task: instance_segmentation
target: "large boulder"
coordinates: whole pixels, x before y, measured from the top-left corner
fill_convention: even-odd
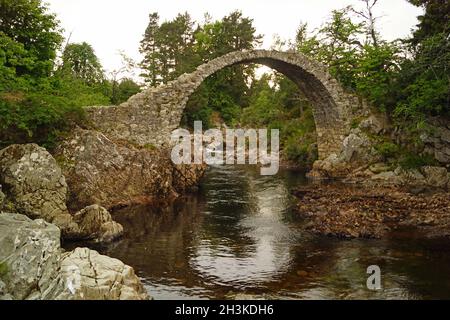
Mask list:
[[[95,251],[85,248],[76,248],[75,250],[62,254],[61,270],[62,278],[66,279],[69,290],[58,296],[57,298],[69,299],[104,300],[145,300],[149,298],[139,279],[131,267],[126,265],[119,260],[102,255]]]
[[[62,231],[64,235],[70,235],[77,232],[77,226],[68,211],[66,205],[66,195],[68,191],[67,184],[60,168],[53,157],[43,148],[35,144],[27,144],[23,145],[12,145],[4,149],[0,150],[0,183],[3,187],[3,191],[6,195],[8,200],[13,204],[14,208],[9,208],[33,218],[41,218],[46,221],[55,223]]]
[[[176,197],[185,186],[189,186],[197,182],[203,172],[183,169],[176,172],[170,158],[170,153],[163,150],[159,150],[150,145],[139,148],[129,143],[113,141],[100,132],[89,130],[75,129],[70,137],[58,146],[55,156],[61,164],[70,189],[70,202],[77,210],[87,205],[98,204],[108,209],[113,207],[135,203],[142,203],[154,201],[163,198]],[[173,179],[178,177],[179,171],[189,177],[187,184],[174,183]]]
[[[59,228],[52,224],[46,223],[43,219],[32,220],[23,215],[2,213],[0,215],[0,262],[4,265],[6,270],[2,276],[2,280],[5,284],[4,291],[15,299],[49,299],[55,294],[60,293],[64,288],[58,280],[58,276],[57,271],[60,265],[60,232]]]
[[[0,265],[4,266],[0,275],[0,299],[65,299],[69,300],[80,299],[148,299],[148,295],[131,267],[127,266],[118,260],[101,255],[97,252],[86,248],[78,248],[73,251],[64,253],[60,246],[60,230],[55,225],[48,223],[41,219],[33,220],[21,214],[0,213]]]
[[[79,212],[74,217],[70,214],[66,205],[68,190],[65,178],[55,159],[43,148],[35,144],[26,144],[22,145],[12,145],[0,151],[0,182],[3,186],[8,200],[8,209],[24,214],[31,218],[41,218],[59,227],[65,239],[90,239],[101,242],[111,241],[122,234],[122,226],[112,221],[110,214],[104,208],[94,207],[89,207]],[[0,196],[0,203],[2,196],[3,192]]]
[[[348,135],[344,138],[340,152],[337,154],[330,154],[327,158],[320,160],[314,162],[312,171],[308,173],[308,177],[317,179],[326,178],[342,178],[354,175],[356,171],[367,170],[371,164],[381,163],[382,158],[377,153],[374,147],[376,142],[371,136],[375,132],[381,132],[385,130],[385,125],[380,123],[375,117],[371,117],[362,122],[359,127],[352,129]]]
[[[352,129],[350,134],[343,140],[343,145],[342,150],[339,156],[340,161],[350,164],[354,166],[357,165],[374,163],[381,160],[379,155],[375,151],[373,147],[375,142],[368,136],[365,132],[358,128]]]

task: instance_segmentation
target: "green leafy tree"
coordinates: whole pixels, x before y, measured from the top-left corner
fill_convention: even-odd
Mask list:
[[[417,6],[423,7],[426,12],[418,17],[419,23],[416,30],[413,32],[413,36],[410,41],[413,46],[419,45],[423,41],[430,37],[443,33],[447,33],[447,35],[449,31],[450,11],[450,2],[446,0],[409,0],[409,2]]]
[[[149,17],[149,22],[141,44],[140,51],[145,56],[140,66],[145,70],[143,74],[146,80],[151,86],[155,86],[161,83],[165,83],[176,78],[183,73],[193,71],[198,64],[195,60],[193,50],[193,21],[188,13],[178,14],[176,18],[170,21],[166,21],[159,25],[159,17],[157,13],[152,13]]]
[[[254,66],[242,65],[236,65],[219,71],[207,79],[195,93],[193,94],[188,102],[186,110],[187,113],[198,113],[203,117],[207,114],[213,114],[213,110],[222,114],[224,122],[230,125],[238,122],[242,108],[249,105],[249,79],[254,78]],[[262,37],[256,34],[252,19],[246,17],[239,11],[234,11],[219,21],[209,21],[195,30],[194,37],[195,43],[194,50],[197,59],[200,59],[199,64],[203,63],[230,52],[241,50],[249,50],[255,48],[260,42]],[[196,105],[200,101],[206,104],[202,106]],[[210,109],[209,113],[202,110],[206,108]],[[198,99],[197,95],[201,95],[202,99]]]
[[[70,75],[77,79],[79,79],[89,85],[100,83],[104,80],[104,75],[102,67],[91,45],[85,42],[81,43],[76,43],[68,44],[65,48],[62,57],[62,65],[60,69],[62,72]]]
[[[113,92],[111,100],[112,103],[117,105],[126,101],[132,96],[137,93],[140,92],[141,88],[136,82],[131,79],[127,78],[123,78],[119,83],[115,83],[113,84],[117,87],[113,90]]]
[[[53,68],[56,55],[56,51],[59,47],[63,39],[59,28],[58,21],[54,15],[49,13],[46,5],[41,0],[0,0],[0,36],[2,43],[2,51],[4,50],[3,44],[7,43],[9,49],[14,48],[12,52],[10,49],[7,56],[2,58],[3,68],[7,68],[17,76],[25,76],[38,77],[49,76]],[[11,56],[13,51],[16,56]]]
[[[56,53],[63,38],[57,21],[54,15],[48,13],[47,7],[41,0],[0,0],[0,148],[12,143],[23,143],[34,142],[50,148],[75,124],[83,125],[84,117],[82,106],[99,104],[104,105],[110,104],[109,93],[109,82],[102,81],[94,85],[86,83],[97,77],[90,77],[81,64],[72,69],[70,73],[54,72]],[[68,55],[69,49],[65,54],[66,67],[69,62],[82,61],[83,57],[76,61],[73,55]],[[86,59],[93,66],[99,66],[98,60]]]

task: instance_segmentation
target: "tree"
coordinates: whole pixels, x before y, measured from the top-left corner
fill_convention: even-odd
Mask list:
[[[140,92],[141,88],[140,87],[136,82],[131,79],[127,78],[124,78],[117,84],[115,90],[113,90],[113,95],[112,93],[111,101],[112,103],[117,105],[124,102],[128,100],[128,98],[139,92]]]
[[[141,65],[145,71],[143,75],[151,86],[155,86],[161,83],[165,83],[176,78],[183,73],[193,71],[198,64],[193,51],[193,21],[188,13],[179,14],[171,21],[166,21],[159,25],[159,17],[156,12],[149,16],[149,22],[140,47],[141,53],[145,55]]]
[[[53,68],[56,51],[59,47],[63,39],[59,28],[58,21],[53,14],[49,14],[47,6],[39,0],[0,0],[0,37],[2,40],[2,44],[6,42],[9,48],[8,53],[2,62],[3,66],[18,76],[44,77],[49,76]],[[14,47],[13,51],[9,50]],[[10,55],[14,52],[15,55]]]
[[[409,2],[417,6],[421,6],[425,9],[425,13],[418,17],[419,23],[416,30],[413,32],[413,36],[410,42],[414,47],[426,39],[437,34],[444,33],[448,33],[450,29],[450,2],[446,0],[409,0]]]
[[[157,41],[156,39],[159,28],[159,17],[158,13],[154,12],[149,15],[149,22],[144,34],[144,37],[141,41],[140,52],[145,55],[141,63],[141,67],[146,71],[142,75],[145,79],[148,84],[153,87],[158,85],[160,81],[159,77],[160,77],[158,65],[159,54]]]
[[[92,46],[85,42],[79,44],[75,43],[67,45],[63,53],[61,71],[85,82],[86,84],[91,85],[99,83],[104,80],[104,75],[102,67],[97,56],[96,56]]]
[[[358,38],[363,34],[363,24],[354,22],[350,17],[351,7],[348,7],[341,10],[334,10],[329,21],[327,21],[317,33],[308,39],[307,35],[307,25],[301,25],[297,33],[297,50],[307,55],[329,67],[331,73],[347,88],[352,89],[356,88],[355,79],[355,69],[357,66],[357,60],[363,46]]]
[[[0,0],[0,148],[12,143],[37,143],[50,148],[54,145],[63,133],[68,131],[75,124],[82,125],[84,119],[82,106],[89,105],[102,105],[109,104],[108,83],[103,81],[95,85],[88,85],[83,79],[90,80],[97,77],[90,77],[87,66],[96,66],[94,74],[98,75],[99,61],[95,59],[74,59],[69,46],[65,57],[66,65],[70,71],[69,76],[60,72],[54,72],[56,53],[63,39],[57,20],[54,15],[48,13],[46,5],[40,0]],[[72,70],[80,77],[73,77]],[[87,63],[74,64],[83,61]]]
[[[399,92],[394,109],[395,114],[403,119],[415,120],[411,123],[422,122],[427,116],[450,115],[450,74],[449,70],[450,60],[450,43],[449,39],[450,25],[450,5],[448,1],[434,0],[410,0],[413,4],[424,7],[425,13],[419,17],[419,23],[411,38],[406,41],[409,45],[412,55],[412,59],[407,59],[402,63],[401,68],[396,80]]]
[[[379,0],[359,0],[364,3],[366,7],[362,10],[358,10],[352,7],[352,12],[356,13],[356,14],[364,19],[364,23],[366,27],[367,31],[366,32],[367,36],[371,39],[373,46],[378,47],[378,34],[376,30],[376,20],[379,18],[374,15],[373,9]]]

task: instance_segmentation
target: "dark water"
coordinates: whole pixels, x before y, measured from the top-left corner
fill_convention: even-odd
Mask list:
[[[210,168],[197,195],[186,196],[167,208],[136,207],[120,210],[114,214],[114,218],[123,224],[126,233],[124,239],[100,250],[104,253],[120,259],[134,268],[151,295],[156,299],[227,298],[243,297],[242,294],[274,299],[369,299],[386,298],[411,299],[450,298],[450,242],[446,240],[397,239],[344,241],[333,238],[314,236],[304,230],[304,224],[292,210],[295,201],[290,194],[290,188],[306,182],[302,174],[294,172],[284,171],[273,177],[262,177],[256,169],[231,167]],[[382,291],[368,291],[366,284],[367,277],[366,270],[369,265],[379,265],[382,273]]]

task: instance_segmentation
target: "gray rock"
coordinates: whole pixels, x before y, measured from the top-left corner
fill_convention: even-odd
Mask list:
[[[101,242],[110,241],[120,236],[123,230],[121,225],[113,221],[110,215],[104,208],[96,207],[90,207],[77,214],[75,219],[69,212],[66,206],[68,187],[61,169],[54,158],[43,148],[35,144],[28,144],[24,145],[13,145],[0,151],[0,182],[8,188],[7,198],[12,202],[16,211],[32,218],[41,218],[58,226],[61,230],[63,237],[67,239],[91,239]]]
[[[6,286],[4,282],[3,282],[0,277],[0,300],[13,300],[13,297],[9,294],[6,291]]]
[[[388,129],[388,121],[385,116],[381,115],[374,116],[376,115],[372,115],[368,117],[368,118],[364,120],[359,124],[359,128],[360,128],[367,131],[377,135]]]
[[[97,204],[106,208],[133,203],[151,202],[156,198],[177,196],[181,189],[182,178],[175,184],[173,180],[175,170],[169,154],[151,147],[140,148],[126,143],[116,143],[100,132],[89,130],[76,129],[69,138],[58,146],[56,156],[60,160],[63,170],[71,191],[70,196],[71,209],[78,210],[86,206]],[[190,183],[198,182],[205,170],[204,166],[199,165],[200,170],[189,170]]]
[[[371,179],[374,180],[386,181],[388,182],[397,183],[399,180],[398,176],[392,171],[386,171],[388,172],[383,172],[372,176]]]
[[[450,148],[446,147],[442,147],[441,149],[435,149],[434,152],[434,156],[436,160],[443,164],[450,164]]]
[[[64,290],[63,286],[59,283],[57,271],[60,264],[60,232],[59,228],[40,219],[34,221],[23,215],[4,213],[0,213],[0,262],[6,265],[6,275],[1,276],[5,286],[4,291],[15,299],[48,299]]]
[[[1,275],[0,292],[0,299],[65,299],[69,300],[80,299],[93,299],[97,300],[112,299],[148,299],[149,297],[132,268],[115,259],[102,255],[95,251],[85,248],[78,248],[70,252],[64,253],[60,246],[60,230],[55,225],[48,223],[41,219],[32,220],[23,215],[18,214],[0,213],[0,263],[6,265],[6,273]]]
[[[448,124],[448,119],[440,118],[432,118],[428,120],[429,130],[428,130],[420,135],[420,139],[424,144],[424,153],[431,155],[442,165],[450,167],[450,130]]]
[[[402,184],[409,186],[423,186],[427,185],[425,177],[418,169],[411,169],[407,170],[401,169],[399,175]]]
[[[62,254],[61,273],[71,291],[63,294],[57,297],[58,299],[95,300],[103,299],[112,300],[147,300],[149,297],[142,285],[139,279],[135,274],[132,268],[122,263],[120,260],[101,255],[97,252],[86,248],[76,248],[74,251]]]
[[[390,170],[390,167],[384,163],[376,163],[372,165],[369,168],[370,171],[376,174],[378,174],[382,172],[385,172]]]
[[[61,228],[63,234],[68,236],[76,232],[77,226],[73,221],[66,207],[66,195],[68,191],[66,182],[61,170],[52,156],[43,148],[35,144],[26,144],[24,145],[12,145],[4,149],[0,150],[0,182],[7,191],[6,196],[14,205],[15,210],[32,218],[41,218],[49,222],[53,222]]]
[[[425,178],[426,184],[433,187],[442,188],[446,188],[448,183],[449,183],[449,174],[446,169],[447,168],[439,167],[426,166],[421,168],[422,173],[423,173]]]
[[[363,132],[359,129],[353,129],[349,135],[343,140],[343,145],[342,150],[339,156],[340,161],[355,165],[358,164],[368,164],[381,161],[380,157],[372,151],[374,142]]]
[[[112,219],[110,213],[103,207],[96,205],[91,205],[74,214],[74,220],[77,222],[80,229],[80,237],[88,239],[92,239],[98,242],[109,242],[114,240],[123,234],[123,227]]]

